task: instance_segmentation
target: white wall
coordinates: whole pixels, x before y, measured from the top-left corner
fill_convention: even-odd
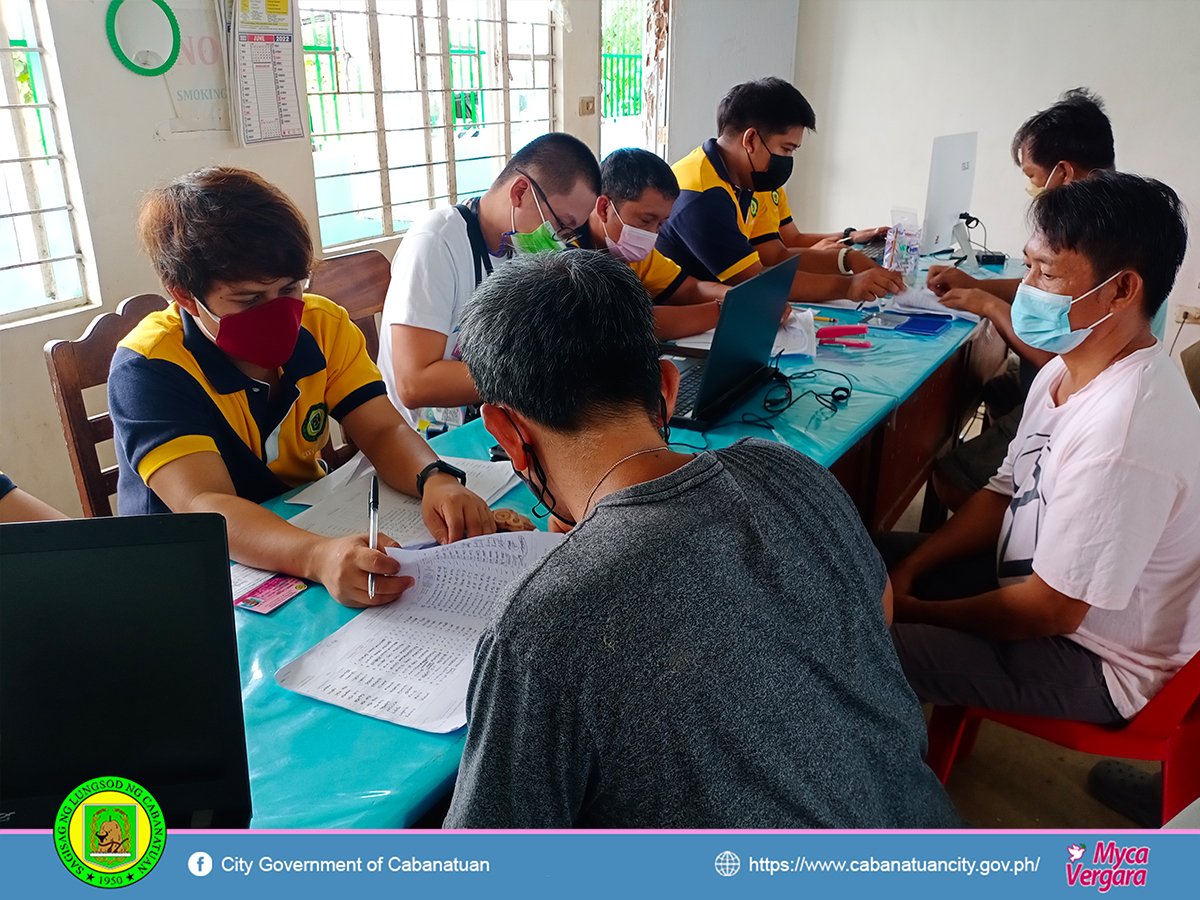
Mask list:
[[[978,130],[978,161],[971,212],[986,221],[991,245],[1018,255],[1026,239],[1024,177],[1008,155],[1012,134],[1029,115],[1052,104],[1063,91],[1083,84],[1103,96],[1114,128],[1117,167],[1161,179],[1176,190],[1190,209],[1190,248],[1169,303],[1200,304],[1200,7],[1194,0],[971,0],[801,0],[795,82],[817,110],[818,133],[806,136],[789,189],[792,208],[802,229],[824,230],[885,224],[893,204],[923,209],[932,138],[944,134]],[[1175,352],[1200,339],[1200,325],[1186,325]],[[1178,328],[1169,308],[1168,345]]]
[[[92,281],[105,312],[131,294],[162,291],[146,256],[138,248],[133,228],[138,202],[145,191],[178,175],[208,164],[228,164],[255,170],[289,194],[307,218],[313,234],[317,234],[317,212],[311,149],[308,140],[292,140],[254,148],[239,148],[229,132],[212,132],[166,140],[157,139],[156,130],[175,115],[163,79],[138,76],[123,67],[108,47],[104,23],[109,0],[48,0],[51,51],[63,79],[58,99],[65,99],[82,190],[81,200],[89,223],[95,263]],[[0,334],[0,467],[24,488],[71,515],[80,515],[80,505],[41,349],[50,338],[76,338],[101,309],[91,308],[4,329]]]
[[[717,104],[733,84],[770,75],[792,79],[797,48],[796,29],[801,0],[675,0],[671,3],[668,60],[668,161],[673,162],[686,155],[705,140],[716,135]]]

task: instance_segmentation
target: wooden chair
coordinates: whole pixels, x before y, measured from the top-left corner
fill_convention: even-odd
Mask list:
[[[128,298],[119,304],[115,313],[106,313],[95,317],[78,340],[52,340],[43,347],[51,383],[60,414],[68,449],[85,517],[113,516],[110,498],[117,491],[118,471],[116,464],[102,469],[97,452],[97,444],[113,438],[113,425],[107,412],[88,416],[83,399],[83,390],[107,383],[111,361],[118,344],[147,314],[168,308],[168,301],[158,294],[144,294]]]
[[[379,346],[379,334],[375,319],[376,314],[382,312],[391,274],[391,266],[386,256],[378,250],[367,250],[325,260],[318,263],[310,279],[308,292],[326,297],[346,309],[354,323],[363,332],[367,351],[372,361],[378,362]],[[322,458],[332,471],[354,456],[358,450],[348,438],[340,447],[334,447],[332,438],[322,450]]]

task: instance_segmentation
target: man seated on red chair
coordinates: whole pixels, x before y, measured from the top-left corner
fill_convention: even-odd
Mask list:
[[[1151,334],[1151,319],[1167,298],[1186,249],[1186,228],[1178,195],[1160,182],[1128,174],[1100,171],[1088,179],[1048,191],[1035,200],[1031,213],[1036,230],[1024,249],[1029,271],[1013,303],[1013,326],[1023,342],[1060,352],[1034,379],[1020,426],[999,473],[932,536],[892,534],[878,538],[896,594],[893,637],[903,668],[919,698],[941,705],[965,705],[1118,726],[1136,714],[1200,648],[1200,412],[1178,370]]]

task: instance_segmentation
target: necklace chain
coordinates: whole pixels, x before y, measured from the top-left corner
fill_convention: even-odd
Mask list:
[[[586,516],[591,507],[593,497],[601,485],[616,468],[625,462],[642,455],[669,450],[669,447],[665,447],[650,448],[641,450],[628,455],[616,461],[601,477],[596,483],[589,495],[586,503],[583,516]]]

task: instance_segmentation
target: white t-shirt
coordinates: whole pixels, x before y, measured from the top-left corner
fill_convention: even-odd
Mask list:
[[[443,359],[458,359],[457,333],[462,313],[476,287],[473,253],[465,220],[455,207],[434,209],[407,231],[393,260],[392,275],[382,315],[379,362],[388,397],[415,429],[420,418],[455,424],[455,410],[435,409],[408,409],[401,401],[397,390],[392,355],[392,325],[409,325],[438,332],[448,337]],[[484,267],[480,272],[485,279],[488,273]],[[500,261],[493,258],[493,266]]]
[[[1030,388],[1021,423],[1004,462],[987,488],[1013,498],[1004,518],[997,550],[997,572],[1001,585],[1016,583],[1035,571],[1050,587],[1091,606],[1076,633],[1066,636],[1100,656],[1107,685],[1117,710],[1127,718],[1137,712],[1200,648],[1200,411],[1181,375],[1158,343],[1114,363],[1059,407],[1052,396],[1067,369],[1057,356],[1040,371]]]

